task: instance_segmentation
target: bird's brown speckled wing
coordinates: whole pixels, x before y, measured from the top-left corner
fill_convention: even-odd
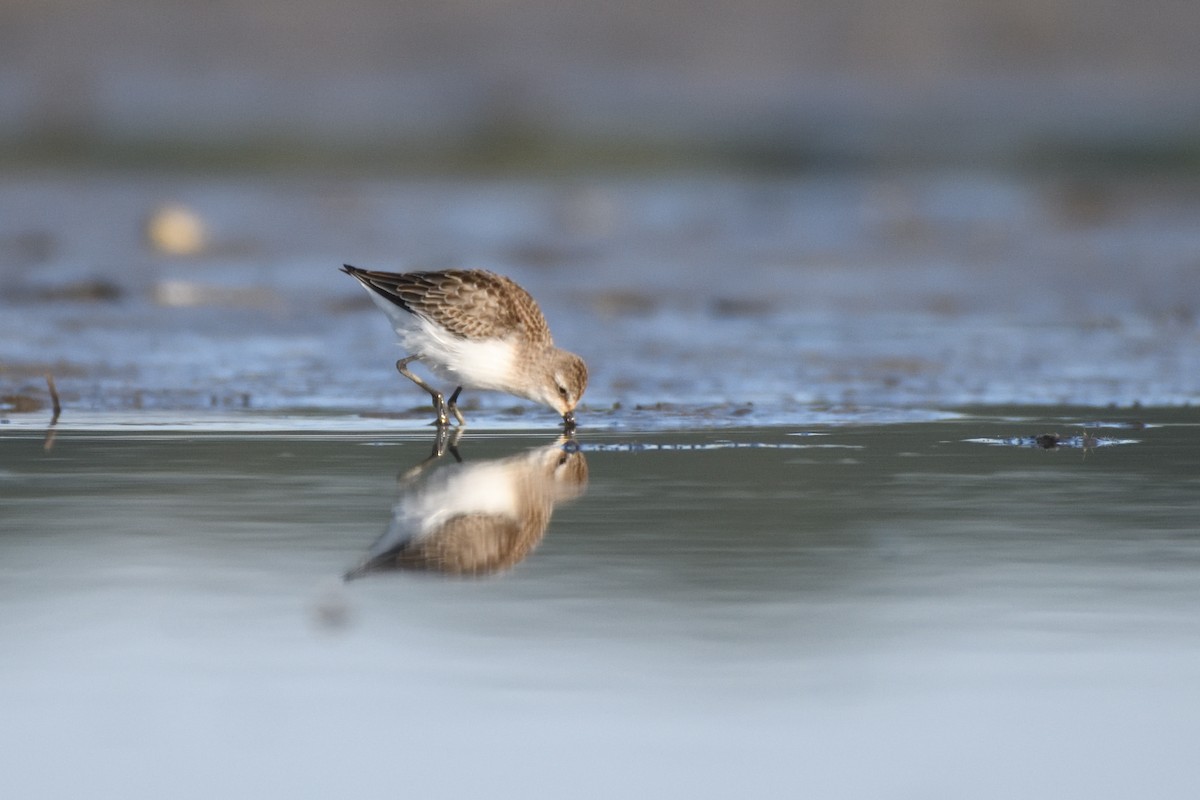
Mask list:
[[[344,270],[375,292],[405,309],[440,325],[456,335],[471,339],[483,339],[501,337],[515,333],[533,342],[553,343],[547,323],[536,302],[524,289],[508,278],[484,270],[454,270],[430,272],[392,273],[359,269],[346,265]]]

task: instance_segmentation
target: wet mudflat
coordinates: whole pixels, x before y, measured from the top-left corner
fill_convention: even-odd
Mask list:
[[[587,359],[591,376],[583,410],[607,424],[657,426],[683,408],[687,424],[805,425],[827,409],[833,419],[881,408],[888,420],[924,420],[924,410],[966,405],[1178,406],[1200,402],[1200,337],[1195,254],[1200,251],[1200,191],[1194,179],[1126,176],[1080,178],[957,171],[821,174],[774,180],[704,174],[643,178],[499,179],[192,176],[34,171],[0,183],[0,417],[46,403],[44,373],[54,373],[67,412],[245,410],[269,414],[312,411],[426,416],[426,398],[395,374],[396,336],[356,283],[337,270],[343,262],[389,271],[479,266],[511,276],[538,298],[559,344]],[[510,426],[539,425],[523,405],[505,397],[467,392],[462,403]]]
[[[1194,416],[1185,411],[1099,412],[996,408],[924,423],[819,425],[672,431],[585,429],[565,450],[551,432],[468,430],[453,452],[414,471],[434,450],[432,431],[306,421],[307,430],[222,431],[164,423],[61,427],[47,451],[43,430],[20,423],[0,428],[0,698],[6,796],[214,797],[246,794],[601,797],[683,793],[689,796],[1184,797],[1200,788],[1194,756],[1200,681],[1200,460]],[[448,577],[435,569],[380,571],[342,582],[400,516],[425,518],[465,494],[492,494],[516,473],[522,486],[537,475],[566,491],[543,492],[536,542],[511,563],[472,577]],[[1025,440],[1056,432],[1064,446],[1048,451]]]

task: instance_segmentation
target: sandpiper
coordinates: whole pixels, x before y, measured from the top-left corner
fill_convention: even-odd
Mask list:
[[[575,428],[574,410],[587,385],[587,369],[581,357],[555,346],[545,319],[533,297],[511,279],[484,270],[454,270],[425,272],[393,273],[361,269],[345,264],[341,270],[358,280],[391,321],[408,355],[397,362],[397,370],[431,395],[439,426],[447,426],[452,413],[461,427],[466,422],[456,403],[463,388],[502,391],[540,403],[560,412],[567,430]],[[435,376],[456,386],[447,402],[442,393],[411,372],[408,365],[415,361],[423,363]]]

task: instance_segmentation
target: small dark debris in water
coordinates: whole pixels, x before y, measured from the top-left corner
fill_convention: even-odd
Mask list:
[[[734,410],[731,413],[732,416],[745,416],[752,413],[753,409],[748,407],[742,407]]]
[[[1102,437],[1088,433],[1072,436],[1063,436],[1055,433],[1032,436],[1024,436],[997,438],[983,437],[963,440],[969,443],[1024,448],[1033,448],[1049,450],[1068,448],[1087,450],[1118,445],[1138,444],[1140,440]]]
[[[1035,437],[1036,444],[1044,449],[1053,449],[1058,447],[1062,438],[1056,433],[1041,434]]]

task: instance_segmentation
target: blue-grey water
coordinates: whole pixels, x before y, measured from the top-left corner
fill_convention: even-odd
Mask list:
[[[1022,176],[940,172],[755,179],[714,176],[565,180],[240,177],[25,171],[0,184],[0,793],[7,798],[324,796],[1054,798],[1194,797],[1200,786],[1193,750],[1200,731],[1200,481],[1196,405],[1200,398],[1200,193],[1188,178]],[[559,344],[582,353],[592,369],[577,440],[558,461],[556,415],[502,395],[467,394],[468,431],[436,461],[427,398],[395,373],[394,335],[360,289],[336,269],[343,262],[384,269],[485,266],[514,276],[542,302]],[[450,555],[343,582],[342,577],[427,524],[503,511],[459,552],[484,553],[469,578],[440,574]],[[202,233],[155,228],[178,205]],[[63,406],[54,426],[49,374]]]
[[[411,472],[433,452],[433,434],[389,431],[230,433],[138,426],[122,431],[59,430],[48,448],[43,431],[9,426],[0,431],[0,641],[2,786],[12,797],[420,796],[752,796],[1057,798],[1187,797],[1200,787],[1194,751],[1200,683],[1200,485],[1195,418],[1179,412],[1115,418],[1024,416],[1012,408],[1007,415],[925,423],[581,434],[571,457],[586,459],[586,482],[557,506],[533,552],[498,573],[467,578],[388,570],[343,583],[341,575],[360,563],[406,496],[460,476],[453,499],[480,492],[478,471],[557,447],[551,431],[467,432],[452,453]],[[1089,437],[1088,445],[1046,449],[1008,438],[1055,430]]]

